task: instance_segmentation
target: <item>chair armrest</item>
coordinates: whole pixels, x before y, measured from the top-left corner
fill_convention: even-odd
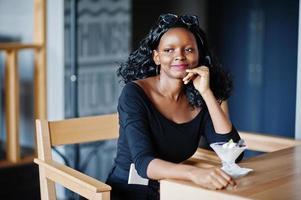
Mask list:
[[[46,162],[39,159],[34,159],[34,162],[45,169],[46,177],[51,180],[62,185],[67,188],[69,188],[75,185],[82,187],[92,192],[107,192],[111,190],[111,187],[108,185],[93,178],[73,169],[67,166],[54,161],[48,161]]]

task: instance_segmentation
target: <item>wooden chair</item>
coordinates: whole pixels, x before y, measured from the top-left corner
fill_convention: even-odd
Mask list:
[[[34,159],[34,161],[39,167],[41,198],[43,200],[56,200],[55,182],[88,199],[95,199],[109,200],[111,187],[108,185],[60,163],[57,162],[52,159],[52,147],[62,145],[96,141],[115,139],[118,137],[118,118],[117,113],[113,114],[90,117],[86,117],[71,119],[56,121],[36,120],[36,132],[37,136],[38,158]]]

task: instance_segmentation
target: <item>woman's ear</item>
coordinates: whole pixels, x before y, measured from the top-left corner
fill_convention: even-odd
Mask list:
[[[160,65],[159,52],[157,50],[153,50],[153,59],[156,65]]]

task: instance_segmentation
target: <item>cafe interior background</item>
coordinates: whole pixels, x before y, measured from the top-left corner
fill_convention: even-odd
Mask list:
[[[234,91],[229,100],[230,117],[238,130],[301,139],[301,76],[299,30],[299,17],[300,9],[298,0],[189,0],[48,0],[46,5],[47,17],[47,41],[46,45],[47,61],[47,83],[46,87],[47,101],[47,118],[51,120],[104,114],[116,112],[117,100],[122,87],[115,73],[119,63],[125,60],[128,54],[137,47],[140,41],[161,13],[194,14],[199,16],[200,24],[207,34],[210,46],[225,68],[231,72],[234,79]],[[0,50],[0,163],[0,199],[8,199],[7,196],[25,199],[39,199],[38,168],[32,163],[5,165],[6,156],[5,147],[7,138],[6,123],[7,118],[5,99],[9,89],[5,88],[5,51]],[[35,148],[34,123],[34,84],[33,51],[25,49],[18,53],[18,72],[20,80],[19,99],[20,103],[19,140],[21,147],[21,157],[32,154]],[[101,180],[105,179],[115,156],[116,140],[107,142],[91,143],[81,145],[72,145],[57,149],[54,153],[57,159]],[[29,43],[33,41],[34,19],[34,0],[0,0],[0,43],[14,42]],[[73,195],[68,191],[58,187],[58,192],[61,199],[68,199]]]

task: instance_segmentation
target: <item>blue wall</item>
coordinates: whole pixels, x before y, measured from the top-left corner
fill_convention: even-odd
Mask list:
[[[232,120],[239,130],[251,131],[268,133],[290,137],[294,137],[295,119],[296,91],[297,63],[298,21],[299,2],[295,0],[288,1],[284,0],[267,1],[251,0],[242,1],[236,0],[231,0],[227,1],[213,1],[210,6],[210,30],[211,42],[224,66],[231,71],[234,77],[234,91],[229,103]]]

